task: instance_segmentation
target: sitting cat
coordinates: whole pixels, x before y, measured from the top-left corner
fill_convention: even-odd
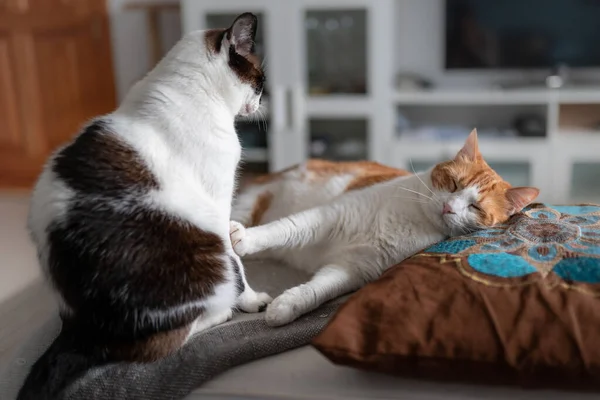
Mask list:
[[[254,40],[257,27],[257,17],[247,12],[238,17],[230,28],[194,32],[186,35],[146,77],[134,86],[115,112],[92,120],[81,133],[51,157],[37,183],[31,202],[29,226],[42,268],[58,295],[63,326],[60,335],[34,366],[19,395],[19,399],[55,399],[68,384],[90,368],[109,362],[128,361],[152,361],[165,356],[180,348],[192,334],[229,319],[235,306],[247,312],[256,312],[272,300],[267,294],[254,292],[245,279],[243,267],[229,240],[229,224],[236,169],[241,155],[241,148],[234,126],[235,115],[248,115],[258,110],[265,79],[260,62],[254,54]]]
[[[261,177],[241,193],[234,203],[230,235],[235,250],[240,257],[253,254],[282,260],[296,267],[315,274],[309,282],[285,291],[267,307],[266,322],[273,326],[286,324],[331,299],[355,290],[376,279],[388,268],[421,250],[449,236],[460,235],[502,223],[536,198],[540,190],[529,187],[513,188],[488,166],[479,152],[476,131],[473,131],[454,159],[439,164],[427,171],[414,174],[370,162],[336,163],[317,160],[274,174]]]

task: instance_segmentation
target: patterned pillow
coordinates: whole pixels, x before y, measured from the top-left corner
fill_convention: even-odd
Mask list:
[[[393,267],[377,281],[358,291],[339,310],[322,333],[313,342],[315,347],[335,363],[405,376],[551,387],[600,387],[600,205],[554,206],[535,204],[523,210],[504,225],[441,242]]]
[[[549,206],[537,204],[525,209],[507,224],[439,243],[426,250],[422,255],[436,256],[443,255],[447,259],[456,260],[457,266],[465,276],[492,286],[511,286],[537,282],[542,280],[549,285],[560,285],[566,288],[571,288],[594,295],[598,293],[594,284],[600,283],[600,206]]]

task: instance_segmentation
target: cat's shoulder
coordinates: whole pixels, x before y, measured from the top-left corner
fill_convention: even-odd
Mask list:
[[[156,188],[158,184],[156,178],[137,150],[118,135],[114,130],[110,119],[97,119],[90,122],[73,141],[61,149],[55,155],[51,166],[53,174],[74,189],[88,193],[113,193],[143,188],[147,189]]]

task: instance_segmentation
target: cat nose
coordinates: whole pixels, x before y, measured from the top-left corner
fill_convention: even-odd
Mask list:
[[[445,203],[443,204],[442,215],[447,214],[454,214],[454,212],[452,208],[449,203]]]

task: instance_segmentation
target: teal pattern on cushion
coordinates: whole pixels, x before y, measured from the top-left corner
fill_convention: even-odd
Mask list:
[[[556,211],[562,214],[576,215],[591,214],[597,214],[599,206],[595,205],[588,205],[586,206],[552,206]]]
[[[511,278],[524,276],[537,272],[537,269],[528,264],[525,260],[520,257],[505,253],[500,253],[496,254],[473,254],[468,256],[468,262],[474,269],[484,274],[497,276],[505,278]]]
[[[471,269],[480,274],[478,280],[485,282],[485,276],[499,278],[517,278],[537,275],[542,277],[555,276],[567,284],[600,284],[600,205],[566,206],[553,206],[542,204],[534,204],[524,209],[505,224],[463,236],[455,237],[436,244],[425,250],[424,254],[449,256],[458,259],[465,259]]]
[[[436,244],[429,248],[427,251],[431,252],[442,253],[458,253],[475,245],[477,243],[473,240],[455,240],[453,241],[443,241]]]
[[[561,260],[558,264],[556,264],[553,271],[565,281],[571,281],[582,282],[591,284],[600,283],[600,264],[598,258],[581,257],[576,258],[569,258]]]

